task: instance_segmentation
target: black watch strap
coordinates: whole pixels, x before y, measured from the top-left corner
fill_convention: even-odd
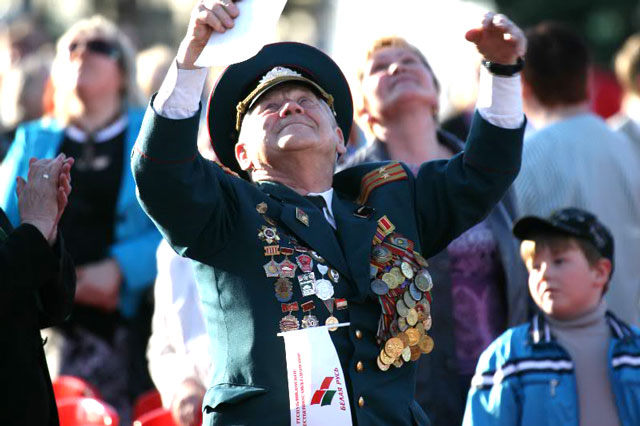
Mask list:
[[[524,61],[522,57],[519,57],[516,64],[506,65],[488,61],[483,58],[481,62],[484,67],[491,73],[495,75],[504,76],[512,76],[519,72],[523,69],[524,65]]]

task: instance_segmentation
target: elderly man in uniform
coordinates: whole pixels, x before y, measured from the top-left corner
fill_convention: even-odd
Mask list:
[[[484,217],[507,189],[519,170],[524,121],[519,94],[519,70],[526,43],[521,31],[504,16],[487,14],[481,25],[465,35],[476,44],[493,76],[492,91],[484,97],[487,104],[476,113],[465,151],[451,159],[423,164],[415,176],[401,163],[364,164],[334,175],[335,160],[344,150],[344,136],[349,134],[353,110],[348,84],[336,64],[322,52],[300,43],[278,43],[266,46],[254,57],[226,68],[212,92],[208,109],[208,124],[213,146],[222,165],[201,159],[196,148],[200,95],[207,72],[193,65],[211,34],[231,30],[239,12],[234,3],[198,3],[174,64],[158,94],[152,100],[133,154],[133,169],[142,205],[177,252],[193,260],[211,345],[213,376],[203,404],[205,424],[285,425],[290,424],[427,425],[431,423],[413,398],[417,359],[432,350],[430,309],[432,284],[425,259],[445,247],[452,239]],[[300,402],[288,394],[288,351],[279,335],[320,329],[327,324],[327,344],[336,353],[343,376],[338,388],[329,376],[300,413]],[[338,404],[347,414],[347,420],[331,421],[331,409]],[[324,420],[308,421],[311,411],[326,413]],[[390,97],[399,82],[386,86]]]

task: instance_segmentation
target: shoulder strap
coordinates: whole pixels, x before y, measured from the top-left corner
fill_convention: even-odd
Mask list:
[[[360,187],[360,194],[358,199],[358,203],[365,204],[371,192],[377,188],[388,183],[400,180],[405,180],[408,178],[405,170],[399,162],[391,162],[391,163],[371,171],[363,176]]]

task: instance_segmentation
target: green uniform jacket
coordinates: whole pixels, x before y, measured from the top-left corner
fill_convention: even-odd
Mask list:
[[[275,278],[267,278],[263,265],[271,259],[263,253],[266,243],[257,236],[267,222],[255,207],[264,201],[268,207],[266,215],[277,222],[280,247],[292,247],[297,243],[312,249],[340,274],[339,283],[335,284],[335,297],[348,299],[348,309],[333,311],[339,321],[352,323],[330,334],[340,358],[347,383],[354,425],[429,425],[428,418],[413,398],[417,363],[409,362],[382,373],[375,363],[380,350],[375,338],[381,313],[380,304],[370,288],[370,255],[378,219],[385,215],[401,234],[415,243],[415,250],[428,257],[442,250],[452,239],[483,218],[508,188],[519,170],[524,126],[516,130],[497,128],[476,115],[465,152],[449,160],[424,163],[415,179],[408,170],[406,178],[381,185],[371,192],[365,204],[375,210],[368,218],[355,215],[362,176],[384,164],[366,164],[345,170],[335,176],[332,208],[338,229],[334,232],[319,209],[288,187],[274,182],[250,183],[225,172],[221,167],[200,157],[196,147],[198,116],[180,121],[163,118],[149,108],[133,153],[132,165],[141,204],[176,251],[195,260],[195,271],[211,345],[213,379],[204,399],[205,425],[290,425],[284,341],[277,335],[283,312],[274,292]],[[303,298],[296,279],[292,302],[316,301],[314,313],[322,325],[330,313],[316,296]],[[296,218],[296,207],[308,215],[309,227]]]

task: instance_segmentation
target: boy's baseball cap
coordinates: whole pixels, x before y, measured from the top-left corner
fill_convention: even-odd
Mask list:
[[[586,211],[576,208],[566,208],[554,212],[546,219],[535,216],[526,216],[517,221],[513,228],[513,234],[521,240],[527,240],[532,236],[537,234],[550,232],[563,234],[584,239],[592,243],[603,257],[609,259],[613,266],[614,244],[614,240],[609,230],[598,220],[596,216]]]

